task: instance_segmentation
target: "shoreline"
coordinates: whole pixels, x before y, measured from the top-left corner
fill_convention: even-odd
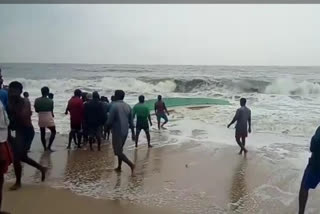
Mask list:
[[[50,168],[45,183],[39,183],[39,172],[28,166],[24,166],[23,185],[21,192],[12,192],[4,191],[4,209],[11,212],[14,207],[13,201],[15,197],[28,197],[23,194],[27,194],[36,201],[39,194],[43,192],[54,192],[44,200],[43,204],[47,204],[52,200],[58,200],[60,195],[76,204],[82,201],[82,196],[91,198],[99,202],[91,202],[99,204],[100,200],[106,200],[106,209],[123,209],[113,202],[128,203],[133,206],[137,206],[144,210],[156,208],[167,209],[176,213],[257,213],[264,210],[268,213],[293,213],[297,206],[297,195],[300,181],[303,171],[292,167],[289,161],[262,149],[250,149],[246,158],[237,154],[238,146],[225,145],[214,143],[209,147],[200,141],[190,140],[180,144],[169,145],[147,149],[145,137],[141,136],[141,143],[138,149],[134,149],[133,144],[129,139],[124,151],[136,165],[136,177],[131,177],[129,167],[123,165],[123,171],[120,175],[113,170],[116,164],[116,159],[113,154],[111,143],[103,143],[102,152],[96,151],[92,152],[84,149],[67,151],[65,148],[67,140],[66,136],[57,135],[55,144],[56,152],[43,154],[38,133],[33,143],[31,157]],[[166,132],[153,136],[153,143],[166,139]],[[10,183],[15,180],[12,170],[8,174],[6,181]],[[310,206],[320,211],[315,201],[311,199]],[[76,205],[61,204],[67,209],[75,209]],[[100,208],[92,207],[91,213],[99,213]],[[25,209],[30,209],[26,205],[20,204]],[[33,210],[32,214],[39,214]]]

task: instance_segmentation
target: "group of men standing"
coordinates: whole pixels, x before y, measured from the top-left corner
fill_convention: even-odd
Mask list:
[[[149,148],[152,148],[151,143],[149,127],[149,122],[152,127],[150,111],[148,107],[144,104],[145,98],[143,95],[139,96],[139,103],[134,106],[133,111],[128,104],[124,102],[125,92],[121,90],[116,90],[114,94],[111,98],[112,102],[109,104],[107,97],[100,97],[98,92],[93,92],[92,95],[87,93],[84,99],[82,91],[78,89],[74,91],[74,96],[69,101],[66,110],[66,114],[70,113],[70,122],[71,130],[69,136],[69,143],[68,148],[70,149],[72,139],[80,149],[81,145],[82,136],[85,143],[88,139],[90,145],[90,149],[93,150],[93,143],[96,141],[98,145],[98,150],[101,150],[101,135],[109,137],[110,129],[112,132],[112,142],[114,153],[118,158],[118,164],[117,171],[121,171],[123,161],[128,164],[134,174],[134,165],[126,156],[123,152],[123,148],[129,133],[129,129],[131,130],[132,138],[135,142],[136,148],[138,145],[139,135],[142,130],[144,130],[146,134]],[[158,121],[158,127],[160,130],[160,121],[162,117],[165,120],[161,127],[163,127],[168,121],[166,114],[169,114],[160,94],[158,100],[155,104],[155,111]],[[135,131],[133,121],[135,117],[137,117],[136,128],[136,133]]]

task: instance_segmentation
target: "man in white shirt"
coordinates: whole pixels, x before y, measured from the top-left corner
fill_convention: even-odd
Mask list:
[[[8,135],[8,129],[9,121],[3,102],[0,97],[1,102],[0,103],[0,214],[8,214],[7,212],[1,211],[2,194],[4,181],[4,174],[8,172],[8,167],[12,162],[12,154],[9,146],[7,141]]]

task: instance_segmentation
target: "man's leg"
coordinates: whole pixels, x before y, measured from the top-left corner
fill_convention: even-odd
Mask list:
[[[107,129],[106,125],[103,125],[103,139],[106,140],[107,134]]]
[[[32,159],[28,157],[28,153],[27,148],[32,143],[35,133],[33,127],[31,127],[22,132],[18,134],[17,132],[17,142],[21,144],[21,146],[19,151],[19,155],[20,173],[20,180],[21,178],[21,163],[20,161],[24,162],[33,167],[41,171],[42,177],[41,176],[41,181],[43,181],[45,180],[45,176],[47,169],[47,168],[42,166],[38,163]]]
[[[6,166],[6,162],[4,161],[0,161],[0,214],[9,214],[8,212],[2,211],[2,202],[3,192],[4,176],[4,170]]]
[[[121,172],[122,166],[122,160],[120,156],[118,155],[117,154],[118,160],[118,167],[115,169],[117,172]]]
[[[303,185],[302,183],[300,188],[299,195],[299,214],[304,214],[306,205],[308,198],[308,190],[303,187]]]
[[[123,161],[131,168],[132,174],[134,174],[134,170],[135,166],[127,157],[122,151],[118,156],[118,158],[120,158],[122,164],[122,160]],[[118,169],[120,165],[120,169],[121,169],[121,165],[119,161],[119,164]]]
[[[160,126],[163,128],[165,124],[169,123],[168,122],[168,119],[166,115],[164,113],[163,118],[165,120],[163,124]]]
[[[89,140],[90,150],[93,151],[93,144],[94,140],[92,136],[89,135]]]
[[[16,181],[14,185],[10,187],[10,190],[15,191],[13,190],[17,190],[21,188],[21,182],[22,168],[21,163],[19,158],[15,155],[13,164],[15,176],[16,176]]]
[[[145,131],[147,139],[149,149],[150,148],[152,148],[151,141],[150,133],[149,129],[145,129],[144,131]]]
[[[135,146],[136,147],[138,147],[138,143],[139,137],[141,130],[140,128],[137,128],[136,131]]]
[[[306,205],[307,204],[309,188],[310,186],[314,186],[315,187],[317,185],[314,185],[314,179],[311,179],[315,176],[312,176],[312,173],[310,169],[310,166],[308,165],[305,170],[304,173],[301,183],[299,194],[299,214],[304,214]]]
[[[6,161],[2,160],[0,162],[0,211],[1,213],[2,198],[3,192],[4,176],[3,171],[6,163],[4,162]]]
[[[242,154],[242,151],[247,152],[247,151],[244,147],[240,139],[240,136],[236,136],[236,141],[240,147],[241,149],[239,153],[240,154]]]
[[[246,137],[242,136],[241,138],[241,142],[243,146],[243,148],[246,148]],[[241,155],[243,154],[241,153],[245,150],[241,149],[239,153]]]
[[[111,132],[109,128],[107,131],[107,141],[109,141],[110,133]]]
[[[47,128],[51,131],[51,135],[49,141],[48,150],[51,151],[52,151],[51,148],[52,145],[56,135],[56,128],[54,125],[53,127],[49,127]]]
[[[41,141],[45,152],[47,150],[46,143],[46,139],[45,138],[46,132],[45,127],[40,127],[41,139]]]
[[[69,141],[67,149],[70,149],[71,148],[71,144],[73,137],[73,131],[72,129],[69,133]]]
[[[21,161],[26,163],[31,166],[37,169],[41,172],[41,180],[42,182],[46,180],[45,179],[47,169],[48,168],[44,167],[35,161],[33,159],[29,158],[27,154],[26,154],[22,157]],[[20,172],[21,174],[21,169]],[[20,165],[21,167],[21,164]],[[21,179],[21,176],[20,177]]]
[[[98,151],[101,151],[101,139],[102,131],[102,127],[98,127],[96,130],[96,134],[94,135],[96,135],[96,139],[98,144]]]
[[[77,144],[78,148],[81,148],[81,144],[82,136],[80,132],[80,128],[78,131],[77,129],[75,135],[77,135],[77,140],[78,140]]]
[[[1,210],[2,205],[1,207],[2,203],[3,189],[4,180],[4,176],[1,172],[0,177],[0,213],[2,209]]]
[[[158,128],[160,130],[161,117],[159,115],[155,115],[157,116]]]

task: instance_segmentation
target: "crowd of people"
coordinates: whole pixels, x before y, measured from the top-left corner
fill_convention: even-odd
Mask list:
[[[70,127],[69,140],[67,149],[71,149],[72,140],[78,149],[89,143],[91,151],[95,142],[100,152],[102,139],[109,140],[110,132],[112,135],[112,145],[115,155],[118,159],[118,165],[115,170],[120,172],[124,161],[130,168],[133,175],[134,175],[135,164],[124,154],[123,149],[129,134],[129,130],[131,130],[131,138],[135,142],[135,146],[138,147],[139,136],[142,130],[145,132],[149,148],[152,147],[149,127],[152,126],[151,116],[149,107],[145,104],[145,97],[142,95],[138,97],[138,103],[132,108],[124,101],[125,93],[123,90],[116,90],[109,103],[108,97],[98,95],[100,94],[96,91],[92,93],[83,92],[79,89],[76,89],[73,96],[68,102],[65,114],[70,114]],[[0,214],[4,214],[8,213],[1,210],[2,194],[4,179],[4,174],[7,173],[9,165],[13,163],[14,172],[16,177],[16,181],[10,190],[18,190],[21,186],[22,168],[21,161],[39,170],[41,174],[41,181],[45,181],[46,177],[47,168],[41,165],[28,156],[35,133],[31,118],[32,114],[32,110],[28,92],[23,92],[23,85],[17,81],[10,82],[9,86],[4,86],[0,68],[0,188]],[[38,123],[40,130],[40,136],[44,151],[53,152],[52,147],[56,134],[56,128],[54,120],[54,96],[48,87],[42,87],[41,92],[42,96],[36,99],[34,103],[34,109],[38,116]],[[312,138],[310,149],[312,153],[302,179],[299,197],[299,214],[303,214],[307,202],[309,189],[315,189],[320,181],[320,126]],[[251,130],[251,110],[246,107],[246,98],[240,99],[240,106],[228,127],[237,122],[235,128],[235,137],[240,149],[239,155],[248,152],[245,146],[247,137]],[[169,112],[160,94],[154,108],[159,130],[168,122]],[[50,130],[50,135],[48,145],[46,141],[46,129]],[[165,121],[161,125],[161,118]],[[136,117],[136,124],[133,122]]]
[[[149,108],[144,103],[145,99],[143,95],[139,96],[139,103],[132,109],[128,104],[124,102],[125,92],[121,90],[116,90],[109,103],[108,97],[100,96],[98,92],[89,93],[83,92],[79,89],[76,89],[73,96],[68,102],[65,114],[70,114],[70,127],[69,140],[67,149],[70,149],[73,140],[78,149],[89,142],[90,148],[93,152],[93,145],[96,141],[99,152],[101,149],[101,143],[102,139],[109,140],[110,133],[112,133],[112,144],[115,156],[118,156],[118,165],[115,170],[120,172],[122,168],[122,162],[125,162],[131,169],[133,176],[135,166],[127,157],[123,152],[123,148],[127,139],[130,128],[133,139],[137,148],[140,131],[144,130],[146,134],[149,148],[152,148],[149,129],[149,123],[152,125],[151,117]],[[41,181],[45,181],[47,168],[41,165],[28,156],[35,133],[31,118],[32,114],[32,110],[31,103],[29,99],[29,93],[23,90],[23,86],[20,82],[16,81],[11,82],[8,86],[4,86],[0,68],[0,178],[0,214],[7,213],[1,210],[2,192],[4,181],[4,175],[8,170],[9,165],[13,163],[14,172],[16,177],[16,181],[10,190],[17,190],[21,188],[22,167],[21,161],[39,170],[41,174]],[[56,134],[56,128],[54,120],[54,96],[48,87],[43,87],[41,90],[41,97],[35,99],[34,105],[34,109],[38,116],[38,123],[40,130],[40,136],[42,145],[45,152],[53,152],[52,147]],[[155,113],[157,117],[159,129],[165,125],[168,121],[166,114],[169,114],[160,94],[158,100],[155,104]],[[50,130],[50,135],[48,145],[46,141],[46,129]],[[164,123],[160,126],[161,117],[165,119]],[[134,126],[133,121],[136,116],[136,126]]]

